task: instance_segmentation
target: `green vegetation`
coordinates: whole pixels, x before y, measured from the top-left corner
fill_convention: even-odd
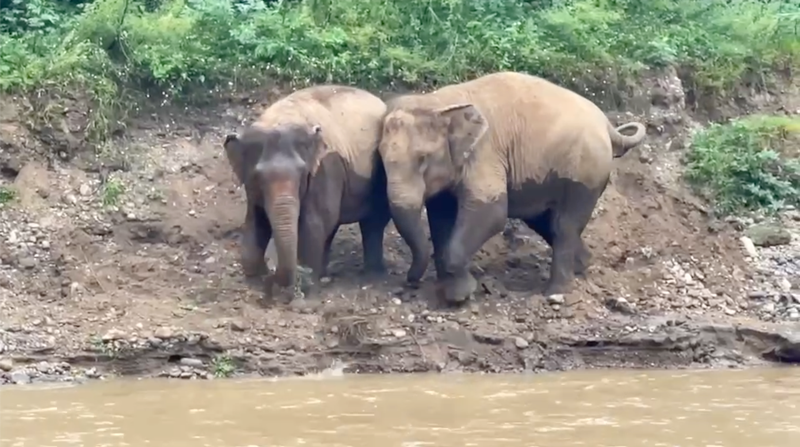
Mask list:
[[[216,357],[212,360],[212,371],[215,377],[222,378],[226,378],[232,376],[235,371],[235,366],[230,356],[224,355]]]
[[[102,198],[102,202],[104,206],[117,206],[121,197],[125,191],[125,187],[123,183],[119,180],[115,179],[109,179],[103,186]]]
[[[16,197],[16,192],[13,188],[4,186],[0,186],[0,205],[12,202]]]
[[[800,118],[793,117],[757,115],[740,119],[727,124],[715,124],[695,134],[688,158],[687,180],[708,197],[712,198],[719,212],[723,214],[746,211],[762,210],[774,212],[788,205],[800,206],[800,162],[797,158],[800,147]]]
[[[301,83],[334,81],[376,88],[421,87],[457,81],[492,71],[511,69],[542,75],[589,94],[608,94],[640,69],[671,64],[680,66],[689,83],[699,90],[725,90],[744,78],[766,83],[771,72],[786,72],[800,65],[800,0],[382,0],[0,0],[0,91],[38,93],[46,98],[87,95],[94,105],[89,129],[93,137],[102,138],[126,111],[132,91],[185,99],[213,89],[240,87],[269,77]]]

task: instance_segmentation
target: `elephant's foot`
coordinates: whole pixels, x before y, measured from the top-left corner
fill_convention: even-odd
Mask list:
[[[445,302],[454,305],[463,303],[469,299],[472,294],[476,291],[478,285],[476,279],[468,272],[457,277],[452,277],[438,281],[437,288],[437,296]]]
[[[387,275],[388,272],[386,268],[382,263],[378,264],[372,263],[374,264],[366,264],[360,272],[360,277],[365,280],[374,280],[379,279]]]
[[[566,281],[560,280],[554,281],[550,280],[547,285],[544,292],[544,296],[561,295],[570,293],[572,289],[571,281]]]
[[[242,269],[243,273],[246,278],[259,278],[268,273],[269,271],[267,263],[263,257],[250,257],[244,256],[241,260]]]

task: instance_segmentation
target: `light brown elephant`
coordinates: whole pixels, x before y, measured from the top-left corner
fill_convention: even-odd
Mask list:
[[[250,277],[263,275],[267,269],[264,257],[270,238],[274,236],[277,255],[275,282],[282,287],[295,286],[299,263],[311,269],[314,279],[325,275],[332,241],[340,225],[358,222],[361,230],[366,274],[384,272],[383,253],[383,235],[390,218],[386,194],[385,174],[377,149],[386,107],[382,100],[368,92],[350,87],[335,85],[322,85],[299,90],[275,102],[240,136],[233,134],[227,136],[224,145],[226,156],[239,181],[245,186],[247,205],[242,244],[242,264],[245,275]]]
[[[488,239],[502,231],[508,217],[519,218],[546,240],[554,251],[546,295],[568,292],[575,274],[584,274],[591,256],[581,237],[596,204],[609,180],[613,160],[644,140],[645,126],[635,122],[614,128],[600,109],[586,98],[541,78],[514,72],[499,72],[424,94],[400,96],[389,101],[379,150],[387,173],[389,202],[395,226],[410,248],[413,259],[407,278],[410,283],[418,282],[427,268],[429,254],[420,217],[422,204],[426,205],[440,290],[448,301],[462,302],[475,290],[476,282],[467,269],[472,257]],[[628,126],[637,130],[633,137],[620,134]]]

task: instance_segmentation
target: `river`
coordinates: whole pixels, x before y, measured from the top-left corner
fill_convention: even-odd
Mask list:
[[[201,381],[125,380],[91,383],[80,386],[6,387],[0,390],[0,440],[3,447],[90,446],[222,447],[281,446],[328,447],[499,446],[684,447],[795,447],[800,443],[800,368],[777,368],[739,371],[588,371],[531,375],[444,375],[326,376],[273,380],[265,379]]]

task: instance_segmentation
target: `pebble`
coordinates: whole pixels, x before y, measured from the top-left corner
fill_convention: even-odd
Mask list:
[[[514,338],[514,342],[515,346],[519,349],[524,349],[528,347],[529,347],[529,342],[523,338],[518,336]]]
[[[12,360],[10,359],[0,359],[0,370],[7,372],[12,370],[14,365]]]
[[[101,337],[103,341],[113,341],[115,340],[124,339],[126,336],[125,332],[115,328],[113,328]]]
[[[172,337],[174,332],[171,328],[165,327],[160,327],[155,330],[154,335],[156,338],[164,340]]]
[[[26,384],[31,383],[31,377],[27,372],[23,371],[15,371],[10,374],[11,380],[14,384]]]
[[[742,236],[740,239],[741,242],[747,255],[748,256],[754,258],[758,257],[758,253],[755,246],[753,242],[750,238],[746,236]]]
[[[406,336],[407,334],[407,332],[403,329],[394,329],[391,331],[393,336],[397,338],[402,338]]]
[[[203,361],[199,359],[191,358],[181,358],[180,360],[180,364],[187,367],[194,368],[202,368],[204,365]]]
[[[552,305],[563,305],[565,302],[565,298],[563,294],[555,294],[547,297],[547,302]]]

